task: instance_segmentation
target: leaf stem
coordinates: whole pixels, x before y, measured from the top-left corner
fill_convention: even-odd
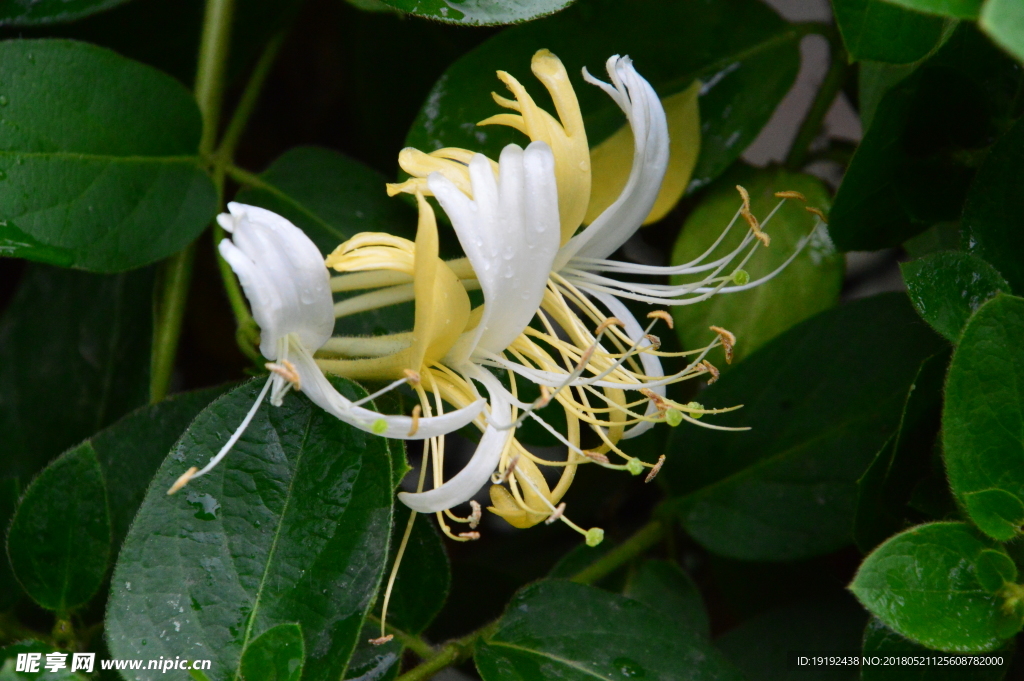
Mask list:
[[[223,95],[224,79],[229,48],[234,5],[234,0],[207,0],[202,31],[195,87],[195,95],[203,120],[203,129],[199,150],[201,155],[206,156],[212,153],[215,147],[220,118]]]
[[[162,263],[159,279],[159,298],[156,302],[150,377],[150,403],[155,404],[163,400],[167,395],[179,344],[190,282],[195,251],[195,241],[184,249],[166,260]]]
[[[641,528],[623,543],[613,549],[587,567],[573,575],[570,580],[577,583],[586,584],[593,584],[653,546],[666,535],[667,525],[662,520],[652,520]]]
[[[825,117],[843,86],[849,65],[846,51],[836,30],[833,26],[821,24],[812,24],[809,33],[820,35],[828,41],[830,50],[830,66],[804,119],[790,148],[785,164],[788,169],[798,171],[803,168],[807,160],[810,146],[818,134]]]
[[[498,622],[495,621],[459,639],[450,642],[445,645],[431,658],[398,677],[395,681],[425,681],[443,669],[462,662],[471,656],[477,642],[482,638],[486,638],[492,635],[498,629]]]

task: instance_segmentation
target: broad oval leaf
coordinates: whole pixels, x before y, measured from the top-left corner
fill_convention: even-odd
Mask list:
[[[914,667],[885,664],[861,665],[861,681],[962,681],[965,677],[965,672],[962,666],[945,666],[938,664],[921,665]],[[942,655],[901,636],[889,628],[877,618],[871,618],[864,629],[862,651],[865,656],[885,658],[893,655],[923,657]],[[973,681],[1000,681],[1006,674],[1013,656],[1012,650],[1007,650],[1002,664],[989,664],[988,660],[972,666],[969,677]]]
[[[851,60],[867,60],[901,64],[913,62],[925,56],[940,40],[944,25],[941,18],[910,11],[883,0],[833,0],[832,4],[839,29]]]
[[[307,656],[302,679],[339,679],[348,661],[381,576],[388,544],[392,502],[391,469],[386,441],[350,427],[314,406],[302,395],[289,394],[280,408],[264,403],[231,453],[209,475],[195,480],[173,497],[165,491],[190,465],[203,465],[238,426],[260,390],[259,380],[235,389],[206,408],[177,443],[157,473],[121,551],[114,574],[105,627],[113,657],[178,657],[213,659],[211,678],[236,677],[243,651],[258,636],[280,624],[301,622]],[[335,382],[352,399],[366,394],[349,382]],[[138,679],[160,678],[152,672],[142,671]]]
[[[943,415],[943,440],[945,461],[950,484],[955,494],[965,505],[973,521],[987,534],[1002,541],[1014,538],[1024,523],[1024,442],[1020,435],[1024,430],[1024,405],[1019,388],[1024,382],[1024,299],[1000,294],[982,306],[968,322],[952,360],[946,387],[946,398]]]
[[[698,3],[669,0],[589,0],[549,18],[501,32],[454,63],[436,83],[408,134],[406,145],[427,151],[443,147],[459,147],[481,152],[495,159],[506,143],[524,143],[522,135],[502,126],[475,127],[475,123],[502,111],[488,93],[503,91],[495,70],[506,70],[521,81],[540,104],[553,111],[544,89],[529,72],[530,58],[539,49],[548,48],[564,62],[581,107],[590,147],[594,147],[615,133],[625,122],[621,111],[605,93],[583,81],[580,70],[585,67],[598,78],[606,78],[603,64],[612,54],[629,54],[641,75],[650,81],[662,99],[684,91],[697,79],[704,83],[698,98],[702,128],[701,153],[689,184],[691,189],[705,185],[736,159],[759,132],[794,81],[799,63],[799,32],[764,5],[753,0],[725,0]]]
[[[1019,60],[1024,61],[1024,6],[1016,0],[987,0],[982,9],[979,21],[981,27],[992,40],[1013,55]]]
[[[906,394],[922,360],[940,350],[945,343],[920,320],[902,294],[883,294],[826,311],[787,330],[737,366],[698,397],[707,408],[745,405],[742,409],[709,418],[716,425],[752,428],[744,432],[721,432],[691,426],[674,429],[667,451],[668,458],[660,476],[678,498],[671,502],[691,536],[714,553],[746,560],[793,560],[831,552],[850,541],[857,495],[857,481],[881,447],[897,428]]]
[[[448,23],[479,26],[508,24],[526,21],[556,12],[570,5],[575,0],[380,0],[385,4],[404,12]]]
[[[111,529],[105,484],[95,450],[88,441],[63,455],[51,464],[29,485],[16,510],[7,536],[7,551],[15,574],[25,591],[40,605],[66,618],[71,610],[87,603],[100,587],[106,572],[111,550]]]
[[[922,318],[937,331],[953,343],[957,342],[965,324],[979,306],[999,292],[1009,292],[1009,286],[1000,274],[990,265],[979,257],[969,253],[949,251],[929,255],[901,265],[901,269],[911,301]]]
[[[931,648],[956,652],[969,652],[995,650],[1020,629],[1020,617],[1004,612],[1002,598],[985,587],[979,579],[979,559],[987,550],[1006,555],[993,541],[984,537],[964,523],[938,522],[912,528],[889,539],[864,559],[850,587],[862,604],[887,626],[905,637]]]
[[[885,0],[892,4],[899,5],[911,10],[943,16],[965,19],[977,19],[984,0]]]
[[[32,26],[73,21],[108,9],[128,1],[126,0],[7,0],[0,8],[0,26]]]
[[[728,329],[738,337],[735,358],[741,359],[793,325],[836,304],[843,279],[843,261],[832,245],[826,225],[821,224],[803,251],[774,279],[748,291],[719,295],[699,304],[672,307],[672,311],[680,341],[686,350],[701,347],[708,343],[708,327],[714,325]],[[830,196],[821,181],[811,176],[779,170],[768,171],[744,168],[737,172],[730,172],[689,216],[673,249],[671,264],[676,265],[696,260],[711,247],[734,217],[741,203],[735,185],[742,185],[749,191],[753,213],[763,220],[780,201],[773,193],[789,189],[803,193],[812,207],[827,211],[830,205]],[[769,249],[759,248],[744,267],[751,281],[770,275],[792,255],[799,242],[810,234],[817,218],[804,210],[804,205],[797,200],[789,200],[763,228],[771,237]],[[734,250],[748,231],[746,223],[740,218],[709,258],[716,259]],[[673,284],[682,284],[706,276],[705,272],[695,276],[673,277]]]
[[[1024,151],[1024,120],[1018,122],[997,142],[979,170],[967,196],[963,214],[963,237],[966,248],[993,265],[1018,294],[1024,294],[1024,260],[1019,256],[1024,250],[1024,233],[1020,222],[1024,204],[1024,199],[1018,189],[1024,181],[1024,169],[1019,161]]]
[[[731,681],[743,678],[701,635],[642,603],[595,588],[569,582],[545,581],[525,587],[512,599],[495,632],[477,646],[475,658],[477,669],[484,681],[573,681],[590,678],[642,677],[651,681]]]
[[[627,597],[645,604],[691,629],[710,637],[710,624],[699,589],[687,573],[675,563],[662,560],[647,560],[635,571],[630,574],[623,593]]]
[[[247,681],[300,681],[305,660],[305,644],[301,626],[296,623],[285,623],[268,629],[248,644],[242,655],[240,669],[242,677]]]
[[[0,43],[0,249],[4,254],[99,272],[125,271],[158,260],[183,248],[204,229],[216,211],[216,192],[197,155],[202,120],[192,95],[174,79],[151,68],[92,45],[64,40],[10,40]]]

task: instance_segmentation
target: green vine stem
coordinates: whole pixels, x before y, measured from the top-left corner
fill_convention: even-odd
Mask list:
[[[436,655],[436,651],[429,643],[419,636],[406,632],[389,624],[386,627],[387,633],[391,634],[403,645],[424,660],[432,659]],[[369,615],[367,619],[376,624],[380,624],[380,619],[374,615]]]
[[[229,49],[234,5],[234,0],[207,0],[203,25],[195,84],[195,95],[203,120],[203,129],[199,150],[201,155],[208,156],[214,151],[219,126],[224,84],[224,77]]]
[[[816,28],[811,33],[820,35],[828,41],[830,53],[830,66],[805,117],[798,130],[785,161],[786,168],[797,172],[806,165],[810,146],[820,131],[824,119],[843,86],[848,68],[848,57],[837,31],[832,25],[811,24]]]
[[[606,554],[570,578],[574,582],[584,584],[592,584],[606,576],[652,547],[666,535],[667,528],[665,523],[659,520],[652,520],[640,529],[624,542],[611,550]]]
[[[497,630],[498,622],[493,622],[465,636],[446,644],[431,658],[398,677],[395,681],[425,681],[431,678],[438,672],[447,667],[461,663],[472,655],[476,644],[480,639],[490,637]]]

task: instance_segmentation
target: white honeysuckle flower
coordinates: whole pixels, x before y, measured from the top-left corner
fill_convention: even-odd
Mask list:
[[[280,406],[284,395],[292,388],[300,390],[322,409],[353,426],[376,435],[397,439],[424,439],[456,430],[472,422],[486,405],[482,399],[469,402],[461,409],[431,418],[399,415],[384,415],[361,406],[375,396],[354,402],[341,395],[330,383],[316,364],[312,356],[330,337],[335,324],[329,272],[318,249],[301,230],[283,217],[262,208],[229,202],[229,213],[218,215],[218,222],[232,237],[218,243],[218,250],[235,272],[251,305],[253,317],[261,329],[261,354],[273,361],[266,365],[271,372],[256,401],[232,436],[203,469],[191,468],[178,479],[167,493],[174,493],[192,479],[206,474],[218,464],[242,435],[269,391],[272,405]]]

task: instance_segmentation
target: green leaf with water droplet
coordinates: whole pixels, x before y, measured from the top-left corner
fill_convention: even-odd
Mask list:
[[[962,330],[969,318],[979,306],[999,292],[1010,292],[1010,288],[1005,279],[990,265],[979,257],[967,252],[947,251],[928,255],[900,265],[911,301],[920,315],[937,331],[954,343],[958,342]]]
[[[561,581],[544,581],[523,588],[512,599],[494,631],[478,645],[474,657],[477,669],[484,681],[579,681],[583,679],[641,678],[650,681],[737,681],[743,677],[712,647],[703,634],[640,602],[592,587]]]
[[[112,657],[178,657],[212,659],[211,679],[237,675],[243,652],[260,635],[278,625],[301,622],[306,655],[303,678],[312,681],[340,678],[351,655],[383,573],[391,525],[393,493],[388,449],[383,439],[351,427],[313,405],[304,395],[289,393],[280,408],[264,402],[241,439],[218,467],[171,497],[165,491],[188,467],[204,465],[241,422],[262,386],[258,379],[235,389],[206,407],[186,431],[158,470],[121,551],[115,568],[105,627]],[[335,386],[352,400],[367,394],[352,383],[337,379]],[[162,678],[143,670],[140,679]]]
[[[12,40],[0,44],[0,121],[0,253],[97,272],[123,271],[154,262],[182,249],[199,235],[216,212],[217,193],[197,154],[202,122],[193,95],[170,76],[97,46],[66,40]]]
[[[1020,435],[1024,430],[1024,403],[1020,391],[1024,376],[1024,299],[1000,294],[980,307],[965,327],[953,357],[946,386],[946,396],[942,418],[944,454],[950,486],[974,522],[994,539],[1007,540],[1016,535],[1024,521],[1024,440]]]
[[[245,681],[297,681],[301,678],[305,657],[305,644],[301,626],[296,623],[287,623],[272,627],[253,640],[244,650],[241,660],[241,674]]]
[[[989,591],[991,579],[979,580],[979,560],[986,563],[985,570],[993,566],[989,551],[1006,554],[997,544],[964,523],[940,522],[918,526],[890,538],[865,558],[850,587],[864,606],[889,627],[900,634],[930,648],[955,652],[972,652],[993,650],[1001,646],[1014,631],[1007,632],[1002,598]]]

